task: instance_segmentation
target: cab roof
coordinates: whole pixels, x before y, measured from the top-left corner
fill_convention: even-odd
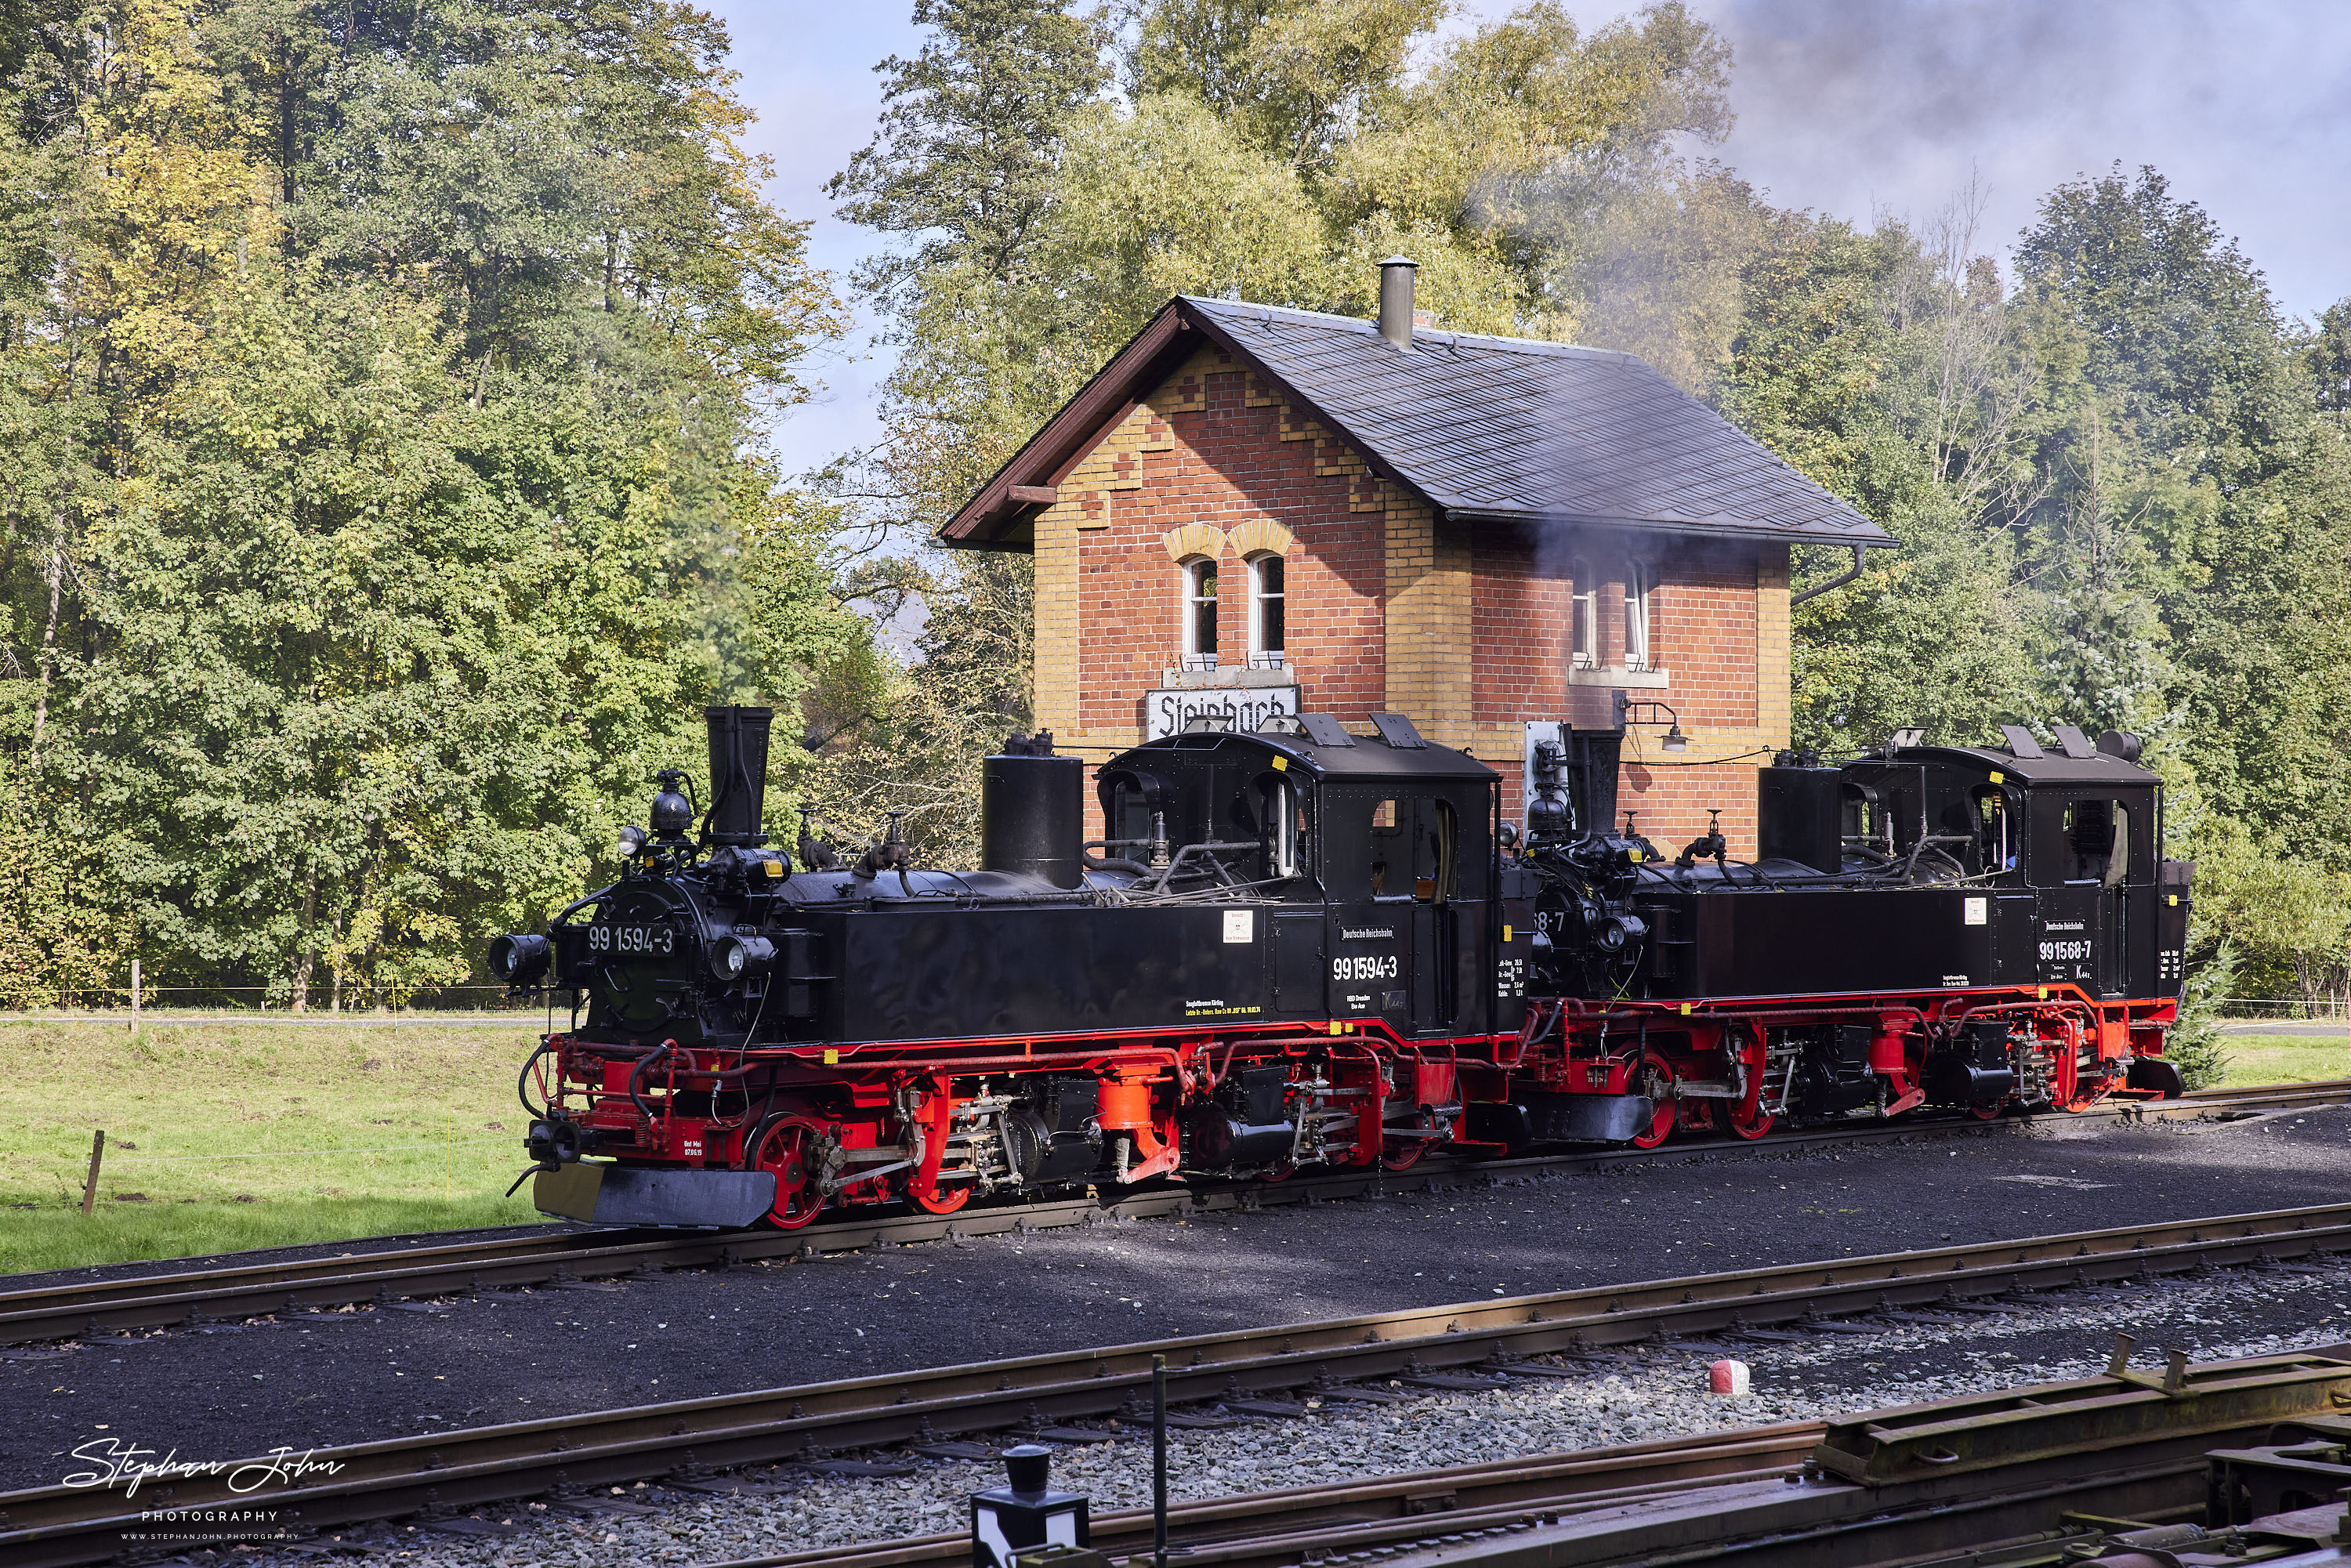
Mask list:
[[[1974,768],[1997,771],[2028,784],[2077,784],[2149,785],[2161,783],[2158,774],[2104,751],[2086,758],[2051,757],[2022,758],[2002,748],[1988,747],[1918,747],[1899,748],[1891,761],[1957,760]]]
[[[1156,758],[1203,758],[1222,752],[1264,758],[1266,766],[1277,755],[1310,776],[1339,781],[1399,779],[1426,781],[1464,780],[1489,783],[1499,780],[1500,773],[1464,751],[1422,740],[1408,724],[1382,723],[1379,734],[1367,737],[1348,733],[1326,715],[1308,716],[1305,732],[1297,734],[1217,731],[1191,732],[1147,741],[1110,759],[1102,766],[1105,772],[1123,767],[1149,768]]]

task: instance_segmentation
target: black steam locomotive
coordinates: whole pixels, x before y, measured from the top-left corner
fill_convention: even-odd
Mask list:
[[[1789,753],[1760,773],[1760,858],[1737,862],[1715,830],[1669,857],[1615,817],[1621,730],[1530,727],[1524,829],[1500,821],[1496,770],[1382,714],[1361,734],[1319,714],[1252,733],[1200,730],[1139,745],[1097,770],[1104,840],[1084,841],[1084,763],[1018,736],[983,770],[981,870],[919,869],[895,827],[849,862],[804,823],[793,854],[768,846],[761,824],[768,711],[710,708],[710,802],[699,809],[684,774],[664,773],[647,833],[624,829],[622,878],[558,914],[546,934],[499,937],[489,962],[509,986],[568,990],[574,1018],[524,1068],[539,1207],[608,1222],[801,1226],[827,1207],[902,1201],[946,1214],[975,1197],[1175,1176],[1280,1179],[1302,1166],[1411,1165],[1433,1147],[1496,1155],[1567,1140],[1656,1145],[1678,1126],[1759,1138],[1777,1122],[1899,1114],[1925,1105],[1990,1117],[2011,1104],[2080,1108],[2105,1095],[2179,1092],[2161,1045],[2179,992],[2189,867],[2159,858],[2161,789],[2128,737],[2060,730],[2061,756],[2012,729],[2003,748],[1901,746],[1834,766]]]

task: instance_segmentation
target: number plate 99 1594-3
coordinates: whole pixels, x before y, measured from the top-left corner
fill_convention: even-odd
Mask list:
[[[636,954],[669,955],[674,951],[676,937],[674,931],[667,927],[638,925],[590,925],[588,932],[588,946],[590,953],[621,955]]]

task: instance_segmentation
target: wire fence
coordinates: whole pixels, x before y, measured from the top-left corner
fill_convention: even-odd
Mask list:
[[[284,986],[162,986],[142,983],[138,988],[135,1007],[131,987],[89,987],[58,993],[50,1005],[6,1016],[25,1018],[45,1017],[66,1022],[89,1016],[121,1018],[152,1012],[162,1021],[175,1014],[222,1013],[281,1021],[301,1020],[308,1022],[507,1019],[526,1020],[546,1017],[549,1000],[544,997],[524,1001],[510,998],[505,987],[494,985],[447,986],[410,998],[398,1005],[342,1005],[339,998],[313,999],[298,1009],[287,998]]]
[[[347,1155],[361,1153],[441,1151],[460,1147],[513,1144],[517,1141],[511,1136],[499,1138],[454,1139],[435,1143],[396,1145],[349,1146],[221,1154],[147,1155],[107,1155],[105,1165],[110,1168],[117,1165],[265,1159],[326,1155]]]
[[[2299,1019],[2343,1023],[2351,1021],[2351,1012],[2346,1012],[2346,998],[2236,998],[2225,997],[2214,999],[2222,1013],[2243,1018]]]

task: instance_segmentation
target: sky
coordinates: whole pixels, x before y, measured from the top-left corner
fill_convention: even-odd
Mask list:
[[[1732,44],[1734,131],[1711,151],[1779,204],[1867,223],[1877,213],[1927,219],[1974,177],[1987,195],[1977,248],[2002,257],[2049,188],[2075,176],[2151,163],[2169,178],[2174,195],[2199,203],[2266,274],[2285,312],[2308,319],[2351,292],[2351,5],[2329,0],[1688,0]],[[791,217],[811,219],[810,256],[842,285],[876,237],[835,220],[822,186],[872,134],[880,105],[879,59],[920,49],[908,0],[705,0],[731,25],[743,100],[759,116],[748,141],[775,162],[770,197]],[[787,471],[804,471],[878,438],[873,391],[889,365],[869,319],[814,371],[827,391],[787,417],[775,434]],[[1567,7],[1590,29],[1632,8],[1571,0]],[[1468,0],[1459,26],[1507,13],[1514,0]]]

